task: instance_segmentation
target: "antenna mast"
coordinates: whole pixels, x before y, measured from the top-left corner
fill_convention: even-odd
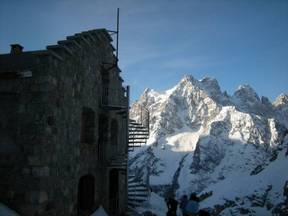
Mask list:
[[[119,27],[120,11],[118,7],[117,9],[117,20],[116,27],[116,31],[114,30],[107,30],[110,35],[111,36],[116,34],[116,66],[118,65],[118,61],[119,61],[118,57],[119,45]]]
[[[118,57],[119,43],[119,8],[117,8],[117,28],[116,32],[117,36],[116,41],[116,56],[118,62]]]

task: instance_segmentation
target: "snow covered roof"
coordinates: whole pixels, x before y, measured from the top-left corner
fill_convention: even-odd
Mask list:
[[[90,215],[93,216],[108,216],[108,214],[107,214],[102,206],[101,206],[92,214]]]
[[[0,203],[0,215],[3,216],[21,216],[14,211],[10,209],[6,206],[4,204]]]

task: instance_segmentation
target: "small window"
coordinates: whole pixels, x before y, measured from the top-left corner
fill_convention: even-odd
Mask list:
[[[99,161],[103,161],[105,156],[105,149],[104,149],[106,142],[107,144],[108,136],[109,120],[107,116],[102,114],[99,116],[98,137],[98,149],[97,147],[98,155],[98,159]]]
[[[112,120],[111,125],[111,132],[110,130],[111,136],[111,144],[117,146],[118,144],[118,124],[117,120],[113,119],[115,120]]]
[[[81,131],[80,142],[82,143],[93,144],[95,140],[95,113],[92,109],[84,107],[82,110],[81,121]]]

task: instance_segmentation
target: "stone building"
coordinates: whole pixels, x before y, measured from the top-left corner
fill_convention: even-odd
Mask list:
[[[88,215],[101,205],[111,215],[119,215],[126,211],[127,201],[127,165],[128,125],[127,125],[129,89],[123,87],[121,78],[110,36],[108,31],[104,29],[97,29],[70,36],[56,45],[48,46],[46,50],[24,52],[22,46],[18,44],[11,45],[11,53],[0,55],[0,201],[18,212],[22,216],[61,216]]]

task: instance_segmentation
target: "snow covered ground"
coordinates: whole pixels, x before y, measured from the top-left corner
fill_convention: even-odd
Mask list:
[[[234,201],[234,206],[220,213],[223,216],[230,216],[232,211],[237,212],[235,209],[249,209],[252,215],[266,216],[271,215],[272,208],[268,210],[266,207],[268,203],[276,205],[286,199],[283,195],[283,187],[288,179],[287,165],[288,163],[288,156],[285,154],[287,149],[284,149],[279,152],[277,159],[268,164],[261,172],[256,175],[251,175],[249,170],[240,170],[227,171],[227,174],[223,173],[224,179],[218,180],[220,167],[227,165],[229,165],[229,161],[225,160],[215,170],[215,172],[210,174],[212,181],[200,194],[212,191],[213,195],[204,200],[200,204],[200,208],[212,208],[216,205],[224,205],[229,201]],[[151,184],[167,184],[172,181],[173,173],[171,170],[175,171],[179,160],[179,152],[175,152],[176,156],[172,153],[171,149],[164,149],[158,148],[156,151],[164,161],[170,161],[169,165],[172,169],[167,172],[159,178],[151,177]],[[155,193],[151,193],[151,196],[148,201],[141,208],[137,208],[139,212],[150,211],[159,216],[166,215],[167,210],[164,197],[160,196]],[[190,193],[191,179],[191,173],[187,171],[192,161],[191,152],[189,156],[182,169],[183,169],[178,180],[180,186],[176,193],[176,198],[179,199],[181,195]],[[256,202],[260,202],[261,207],[257,206]],[[241,161],[240,157],[235,159]],[[193,176],[197,178],[198,174]],[[166,159],[170,157],[170,160]],[[168,154],[165,153],[167,150]]]
[[[213,191],[213,195],[202,202],[201,203],[201,207],[212,207],[217,204],[224,204],[227,200],[231,200],[235,201],[236,205],[234,208],[238,208],[240,207],[250,209],[255,211],[253,215],[272,215],[271,210],[270,211],[265,207],[268,202],[273,203],[279,203],[286,199],[283,195],[283,187],[288,179],[287,165],[288,163],[288,156],[285,156],[285,151],[287,150],[282,150],[279,154],[277,159],[269,164],[264,170],[257,175],[241,174],[236,173],[228,178],[211,185],[206,189],[203,192]],[[253,195],[262,198],[263,196],[267,196],[265,199],[264,207],[260,208],[252,205],[253,202],[250,201],[248,197],[252,198]],[[253,200],[256,201],[257,199]]]
[[[0,216],[21,216],[14,211],[10,209],[6,206],[4,204],[0,203]],[[93,214],[90,215],[93,216],[108,216],[108,215],[105,211],[101,205]]]

